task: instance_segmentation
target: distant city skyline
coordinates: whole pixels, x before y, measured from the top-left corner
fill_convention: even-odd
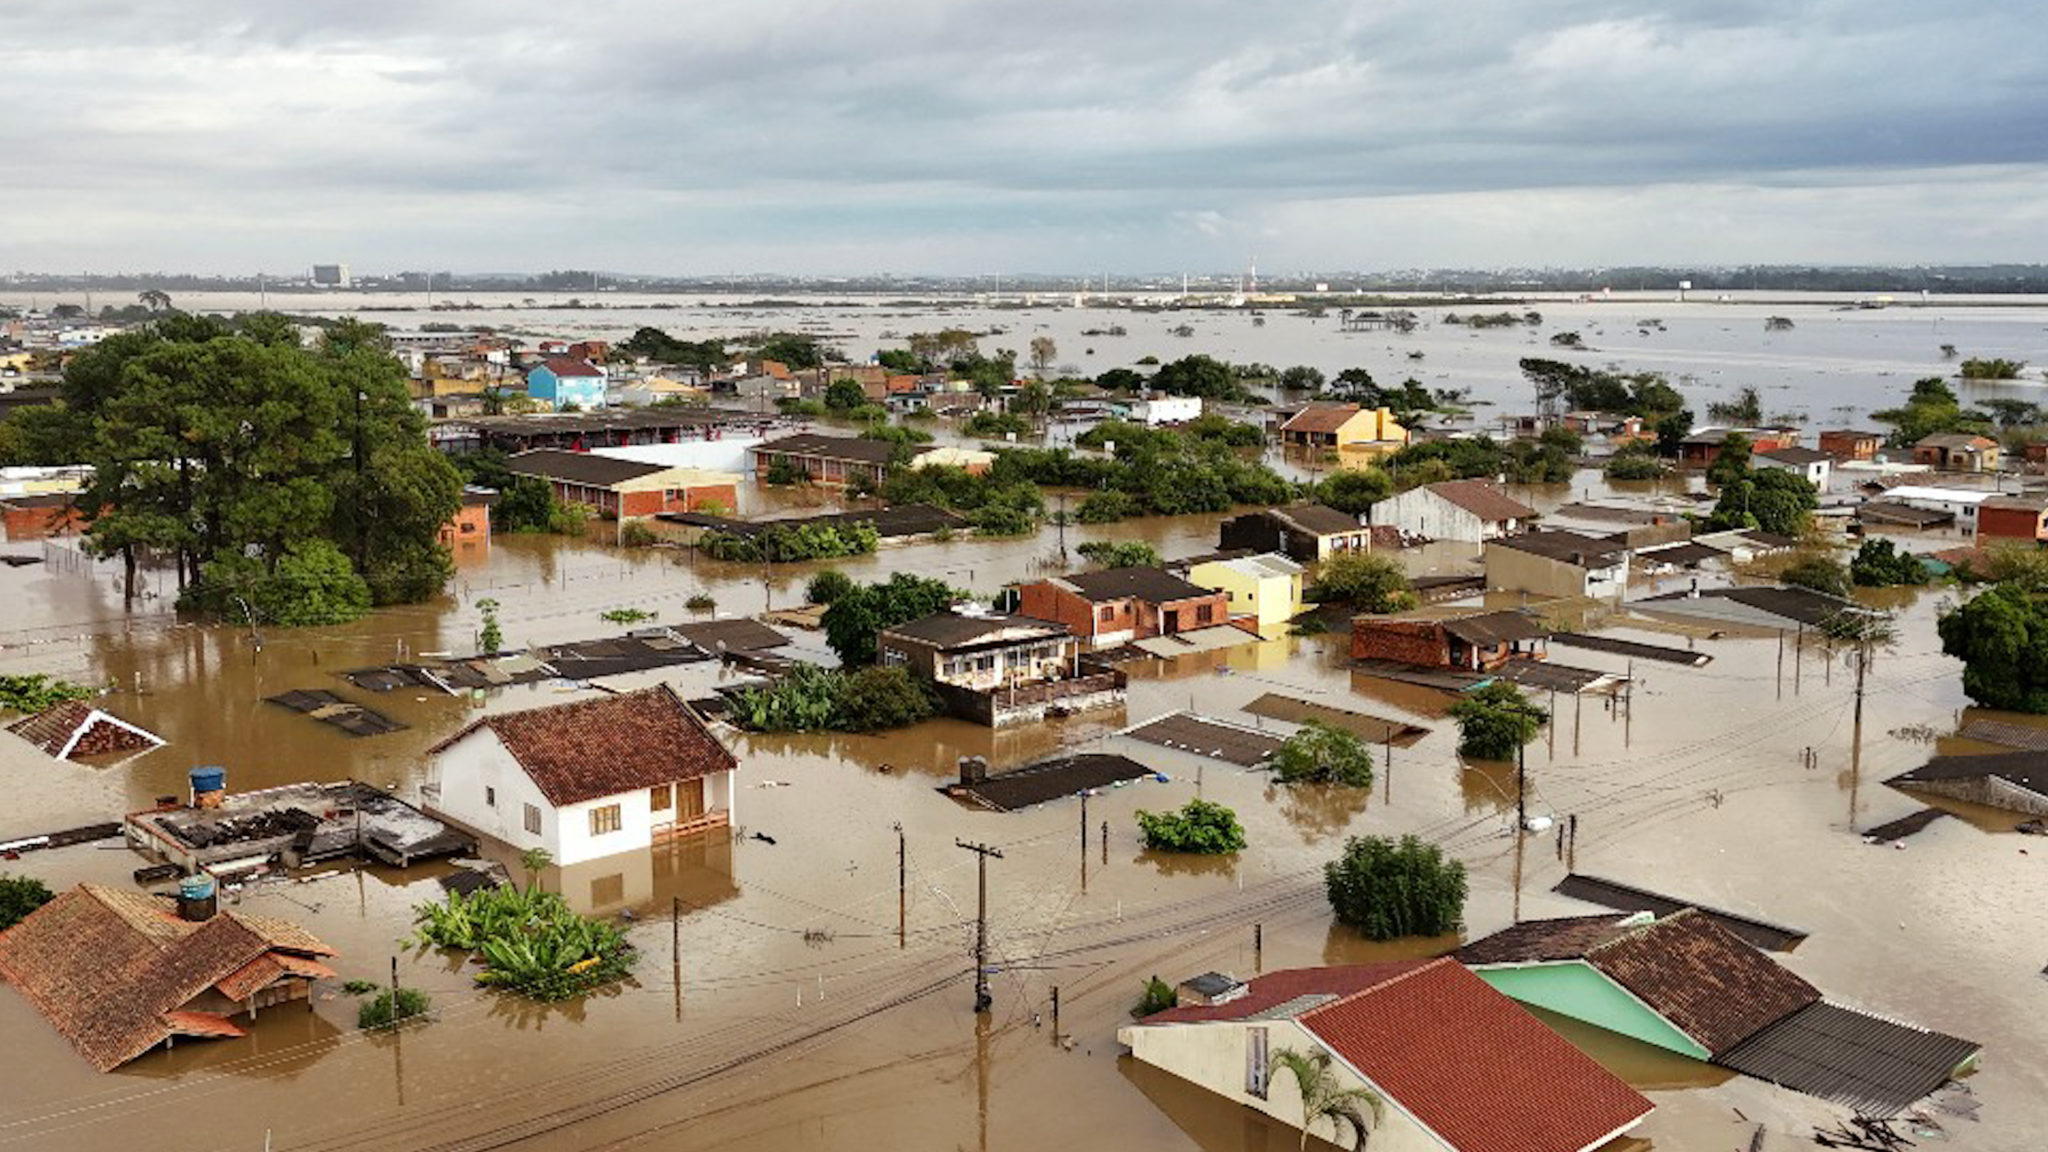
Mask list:
[[[1488,0],[1461,6],[1309,0],[1296,4],[912,0],[859,7],[800,0],[680,5],[620,0],[587,13],[529,1],[173,0],[143,9],[89,0],[13,0],[0,8],[0,61],[23,114],[0,119],[0,270],[308,274],[313,264],[348,263],[359,278],[410,269],[626,268],[654,275],[970,275],[1031,268],[1130,275],[1177,269],[1359,270],[1644,265],[2019,263],[2048,261],[2048,34],[2023,5],[1671,0],[1632,7],[1578,0],[1530,5]]]

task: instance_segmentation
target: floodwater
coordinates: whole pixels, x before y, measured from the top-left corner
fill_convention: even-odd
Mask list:
[[[342,977],[386,980],[395,954],[403,982],[433,995],[435,1019],[392,1036],[357,1033],[350,997],[264,1013],[248,1042],[184,1045],[103,1076],[91,1072],[15,994],[0,992],[0,1147],[36,1148],[295,1149],[1034,1149],[1061,1146],[1224,1152],[1293,1147],[1294,1135],[1121,1058],[1113,1037],[1144,981],[1441,952],[1455,940],[1368,944],[1330,921],[1318,874],[1348,834],[1416,832],[1444,845],[1472,868],[1469,936],[1527,917],[1588,911],[1548,891],[1565,870],[1548,835],[1515,846],[1515,769],[1460,760],[1442,693],[1354,674],[1334,636],[1277,639],[1135,669],[1125,709],[996,733],[947,720],[880,736],[734,737],[743,777],[735,833],[553,871],[544,881],[596,914],[630,914],[642,961],[632,983],[578,1003],[542,1007],[478,991],[444,956],[403,946],[411,905],[437,897],[440,866],[330,870],[241,893],[239,907],[300,922],[339,948]],[[1579,817],[1578,869],[1801,927],[1812,935],[1786,962],[1836,998],[1983,1042],[1980,1122],[1950,1121],[1950,1147],[2029,1149],[2048,1128],[2048,1035],[2040,1027],[2048,848],[1990,813],[1937,822],[1896,849],[1866,846],[1855,833],[1921,806],[1880,782],[1945,749],[1967,702],[1933,633],[1939,590],[1901,595],[1902,642],[1873,662],[1860,731],[1854,723],[1854,676],[1838,653],[1781,651],[1776,635],[1709,635],[1633,619],[1609,622],[1617,636],[1693,645],[1715,658],[1702,669],[1637,663],[1630,702],[1558,700],[1552,730],[1527,750],[1530,813]],[[232,789],[356,776],[416,795],[424,750],[475,714],[469,702],[412,692],[365,693],[335,674],[409,653],[470,650],[481,596],[496,598],[512,645],[605,635],[600,611],[638,606],[673,621],[700,590],[730,614],[795,603],[814,565],[771,570],[527,537],[469,559],[444,603],[381,612],[349,627],[286,632],[180,625],[160,597],[125,616],[109,573],[74,574],[62,563],[0,569],[0,671],[50,671],[116,686],[104,705],[171,742],[120,765],[57,765],[2,737],[0,837],[70,827],[181,792],[191,765],[225,764]],[[1370,792],[1276,789],[1261,775],[1116,735],[1123,727],[1181,708],[1255,724],[1241,706],[1269,691],[1413,722],[1431,733],[1393,753]],[[1766,1148],[1805,1146],[1830,1106],[1559,1024],[1660,1105],[1627,1147],[1720,1152],[1767,1126]],[[1124,752],[1167,774],[1077,802],[1002,815],[963,807],[935,790],[968,753],[1010,768],[1065,748]],[[839,565],[861,580],[912,570],[985,593],[1058,564],[1051,528],[1030,539],[914,544]],[[1189,864],[1140,851],[1133,816],[1202,795],[1235,808],[1251,842],[1235,859]],[[329,688],[411,726],[360,741],[261,699],[294,688]],[[124,885],[138,860],[120,848],[81,845],[8,864],[61,887],[84,879]],[[988,871],[995,1010],[977,1021],[969,975],[977,860],[956,839],[998,846]],[[1213,548],[1218,517],[1194,515],[1069,531],[1069,547],[1085,538],[1148,539],[1170,556]],[[575,698],[573,687],[539,685],[496,692],[485,707],[505,710]],[[1623,673],[1624,658],[1558,646],[1555,661]],[[1459,548],[1404,555],[1417,572],[1457,566]],[[1598,483],[1585,476],[1528,496],[1547,507]],[[722,673],[696,665],[673,673],[691,695]],[[1905,323],[1892,313],[1862,313],[1841,323]],[[898,825],[907,880],[898,898]]]

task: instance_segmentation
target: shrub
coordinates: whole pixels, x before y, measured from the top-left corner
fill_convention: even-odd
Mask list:
[[[1311,588],[1311,597],[1318,601],[1347,603],[1366,613],[1390,613],[1412,608],[1417,601],[1401,563],[1391,557],[1377,553],[1352,551],[1335,554],[1320,563]]]
[[[785,457],[776,457],[761,476],[762,482],[773,485],[796,485],[810,483],[810,477],[801,467]]]
[[[1459,753],[1478,759],[1504,760],[1513,758],[1519,748],[1535,738],[1547,716],[1546,712],[1534,705],[1515,684],[1502,680],[1494,680],[1464,694],[1448,711],[1458,721],[1460,732]]]
[[[0,710],[9,710],[32,715],[72,700],[88,698],[94,694],[92,689],[76,683],[39,674],[0,676]]]
[[[180,599],[179,607],[206,610],[238,623],[250,622],[292,627],[349,623],[369,612],[372,602],[371,590],[337,546],[323,539],[311,539],[290,545],[272,567],[259,558],[239,553],[221,553],[205,565],[201,580],[190,586]]]
[[[1848,566],[1852,581],[1856,586],[1881,587],[1901,585],[1921,585],[1928,582],[1929,574],[1921,560],[1909,553],[1895,548],[1893,541],[1877,538],[1866,538]]]
[[[1140,1018],[1158,1013],[1176,1006],[1177,997],[1174,988],[1166,983],[1154,974],[1147,980],[1140,1000],[1130,1015]]]
[[[738,562],[794,562],[870,553],[877,547],[879,536],[872,524],[862,521],[850,523],[774,525],[752,535],[713,530],[702,533],[696,548],[715,559]]]
[[[857,586],[854,580],[836,569],[826,569],[814,574],[806,586],[805,600],[808,605],[828,605]]]
[[[1325,865],[1326,894],[1337,919],[1375,941],[1386,941],[1408,936],[1439,936],[1459,929],[1467,893],[1466,871],[1462,862],[1445,858],[1440,848],[1407,834],[1397,842],[1385,836],[1350,837],[1341,856]]]
[[[697,593],[686,599],[685,606],[688,610],[696,612],[709,612],[716,609],[716,600],[711,595],[704,593]]]
[[[1148,849],[1170,852],[1200,854],[1226,854],[1242,850],[1246,845],[1245,833],[1233,811],[1222,805],[1196,798],[1176,812],[1154,813],[1140,809],[1136,814],[1142,841]]]
[[[1077,552],[1096,566],[1103,568],[1157,566],[1161,561],[1157,551],[1151,544],[1141,541],[1088,541],[1077,546]]]
[[[427,1012],[430,1002],[427,994],[411,988],[399,988],[396,998],[396,1010],[394,1014],[393,993],[387,990],[359,1006],[358,1028],[365,1030],[392,1026],[396,1022],[422,1015]]]
[[[642,623],[657,618],[658,613],[636,608],[617,608],[600,613],[600,619],[606,622],[626,626]]]
[[[936,715],[936,706],[926,685],[900,666],[868,666],[849,673],[842,673],[836,697],[837,728],[850,731],[874,731],[910,726]]]
[[[354,996],[365,995],[379,990],[381,985],[373,981],[359,978],[355,978],[346,981],[343,986],[344,993]]]
[[[1279,780],[1284,783],[1318,783],[1370,787],[1375,776],[1372,753],[1354,733],[1309,719],[1300,731],[1289,737],[1273,754],[1270,762]]]
[[[1960,376],[1965,379],[1978,380],[2007,380],[2019,378],[2027,367],[2026,362],[1995,358],[1979,358],[1973,357],[1963,360],[1960,366]]]
[[[992,438],[1001,438],[1008,435],[1024,436],[1031,432],[1032,427],[1028,419],[1014,414],[982,411],[975,414],[963,426],[963,431],[972,436]]]
[[[54,894],[41,880],[31,877],[0,873],[0,931],[11,927],[54,898]]]
[[[998,505],[991,505],[973,511],[968,518],[971,525],[979,536],[1018,536],[1028,534],[1036,528],[1036,519],[1027,511],[1014,507]]]
[[[867,397],[860,382],[850,378],[840,378],[832,381],[826,387],[823,398],[826,408],[842,411],[854,409],[866,405]]]
[[[897,572],[885,583],[856,586],[837,597],[821,617],[828,646],[839,656],[842,666],[850,668],[875,662],[877,635],[881,630],[939,612],[948,607],[960,595],[941,580],[916,576],[906,572]]]
[[[626,977],[636,956],[619,925],[576,915],[559,894],[508,885],[478,890],[468,896],[451,892],[444,903],[425,903],[414,907],[417,942],[470,952],[487,966],[475,979],[479,985],[502,988],[539,1000],[565,1000]]]
[[[766,732],[847,731],[868,732],[914,725],[936,714],[936,704],[928,687],[900,667],[867,666],[847,673],[802,663],[766,686],[743,689],[734,696],[731,719],[742,728]]]
[[[1096,524],[1113,522],[1138,514],[1137,501],[1122,491],[1102,491],[1092,493],[1083,499],[1076,510],[1076,519],[1083,524]]]
[[[661,538],[655,531],[643,523],[636,521],[631,521],[621,526],[618,536],[618,542],[621,546],[635,548],[649,547],[660,542]]]
[[[1342,469],[1332,473],[1314,487],[1314,495],[1318,501],[1338,511],[1355,516],[1390,496],[1394,490],[1393,478],[1380,468],[1370,467],[1361,469]]]
[[[1659,479],[1669,474],[1670,466],[1664,461],[1654,456],[1636,452],[1619,453],[1609,460],[1602,471],[1608,480],[1628,481]]]
[[[1779,573],[1779,578],[1783,583],[1845,598],[1850,595],[1852,588],[1849,570],[1839,562],[1822,553],[1815,552],[1801,555]]]

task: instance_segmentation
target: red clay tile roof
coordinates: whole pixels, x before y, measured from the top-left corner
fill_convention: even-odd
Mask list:
[[[1454,954],[1459,961],[1471,965],[1548,962],[1581,959],[1593,948],[1622,933],[1626,913],[1605,913],[1587,916],[1526,921],[1467,944]]]
[[[1366,990],[1301,1015],[1298,1021],[1393,1101],[1458,1152],[1583,1152],[1631,1127],[1653,1110],[1653,1103],[1464,967],[1446,957],[1420,966]]]
[[[1713,1054],[1723,1052],[1767,1026],[1821,999],[1819,991],[1758,949],[1718,925],[1706,914],[1690,907],[1594,947],[1587,955],[1587,960]]]
[[[1175,1008],[1144,1018],[1144,1026],[1291,1017],[1372,1082],[1389,1099],[1460,1152],[1581,1152],[1633,1125],[1652,1110],[1652,1103],[1458,963],[1445,958],[1361,966],[1282,970],[1252,980],[1247,995],[1220,1005]]]
[[[234,913],[222,913],[199,925],[182,921],[145,893],[82,885],[57,898],[0,935],[0,977],[13,984],[90,1063],[103,1072],[135,1058],[175,1031],[166,1014],[181,1011],[194,997],[228,980],[237,991],[255,991],[249,981],[271,966],[257,963],[271,953],[277,921],[258,930]],[[324,956],[333,953],[316,939],[293,928],[291,935]],[[280,961],[277,976],[289,971]]]
[[[1334,433],[1361,411],[1361,407],[1353,403],[1338,403],[1318,402],[1307,405],[1282,425],[1283,432]]]
[[[1496,485],[1486,480],[1468,479],[1441,482],[1427,485],[1426,490],[1439,496],[1489,522],[1516,519],[1525,519],[1534,515],[1534,510],[1509,496]]]
[[[172,1011],[164,1014],[164,1018],[171,1032],[177,1035],[217,1038],[239,1038],[247,1034],[225,1017],[216,1013],[195,1011]]]
[[[482,729],[489,729],[553,805],[559,807],[736,769],[736,758],[669,686],[661,685],[639,691],[482,718],[434,747],[429,754],[438,754]]]
[[[93,755],[111,752],[145,750],[159,746],[163,741],[139,728],[99,710],[85,700],[73,700],[8,724],[8,730],[35,745],[52,757],[62,758],[68,754]]]

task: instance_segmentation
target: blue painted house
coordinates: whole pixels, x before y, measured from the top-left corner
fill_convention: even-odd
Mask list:
[[[585,360],[562,357],[549,357],[527,374],[528,397],[549,403],[556,411],[572,404],[580,410],[590,410],[604,407],[606,402],[607,378],[605,370]]]

